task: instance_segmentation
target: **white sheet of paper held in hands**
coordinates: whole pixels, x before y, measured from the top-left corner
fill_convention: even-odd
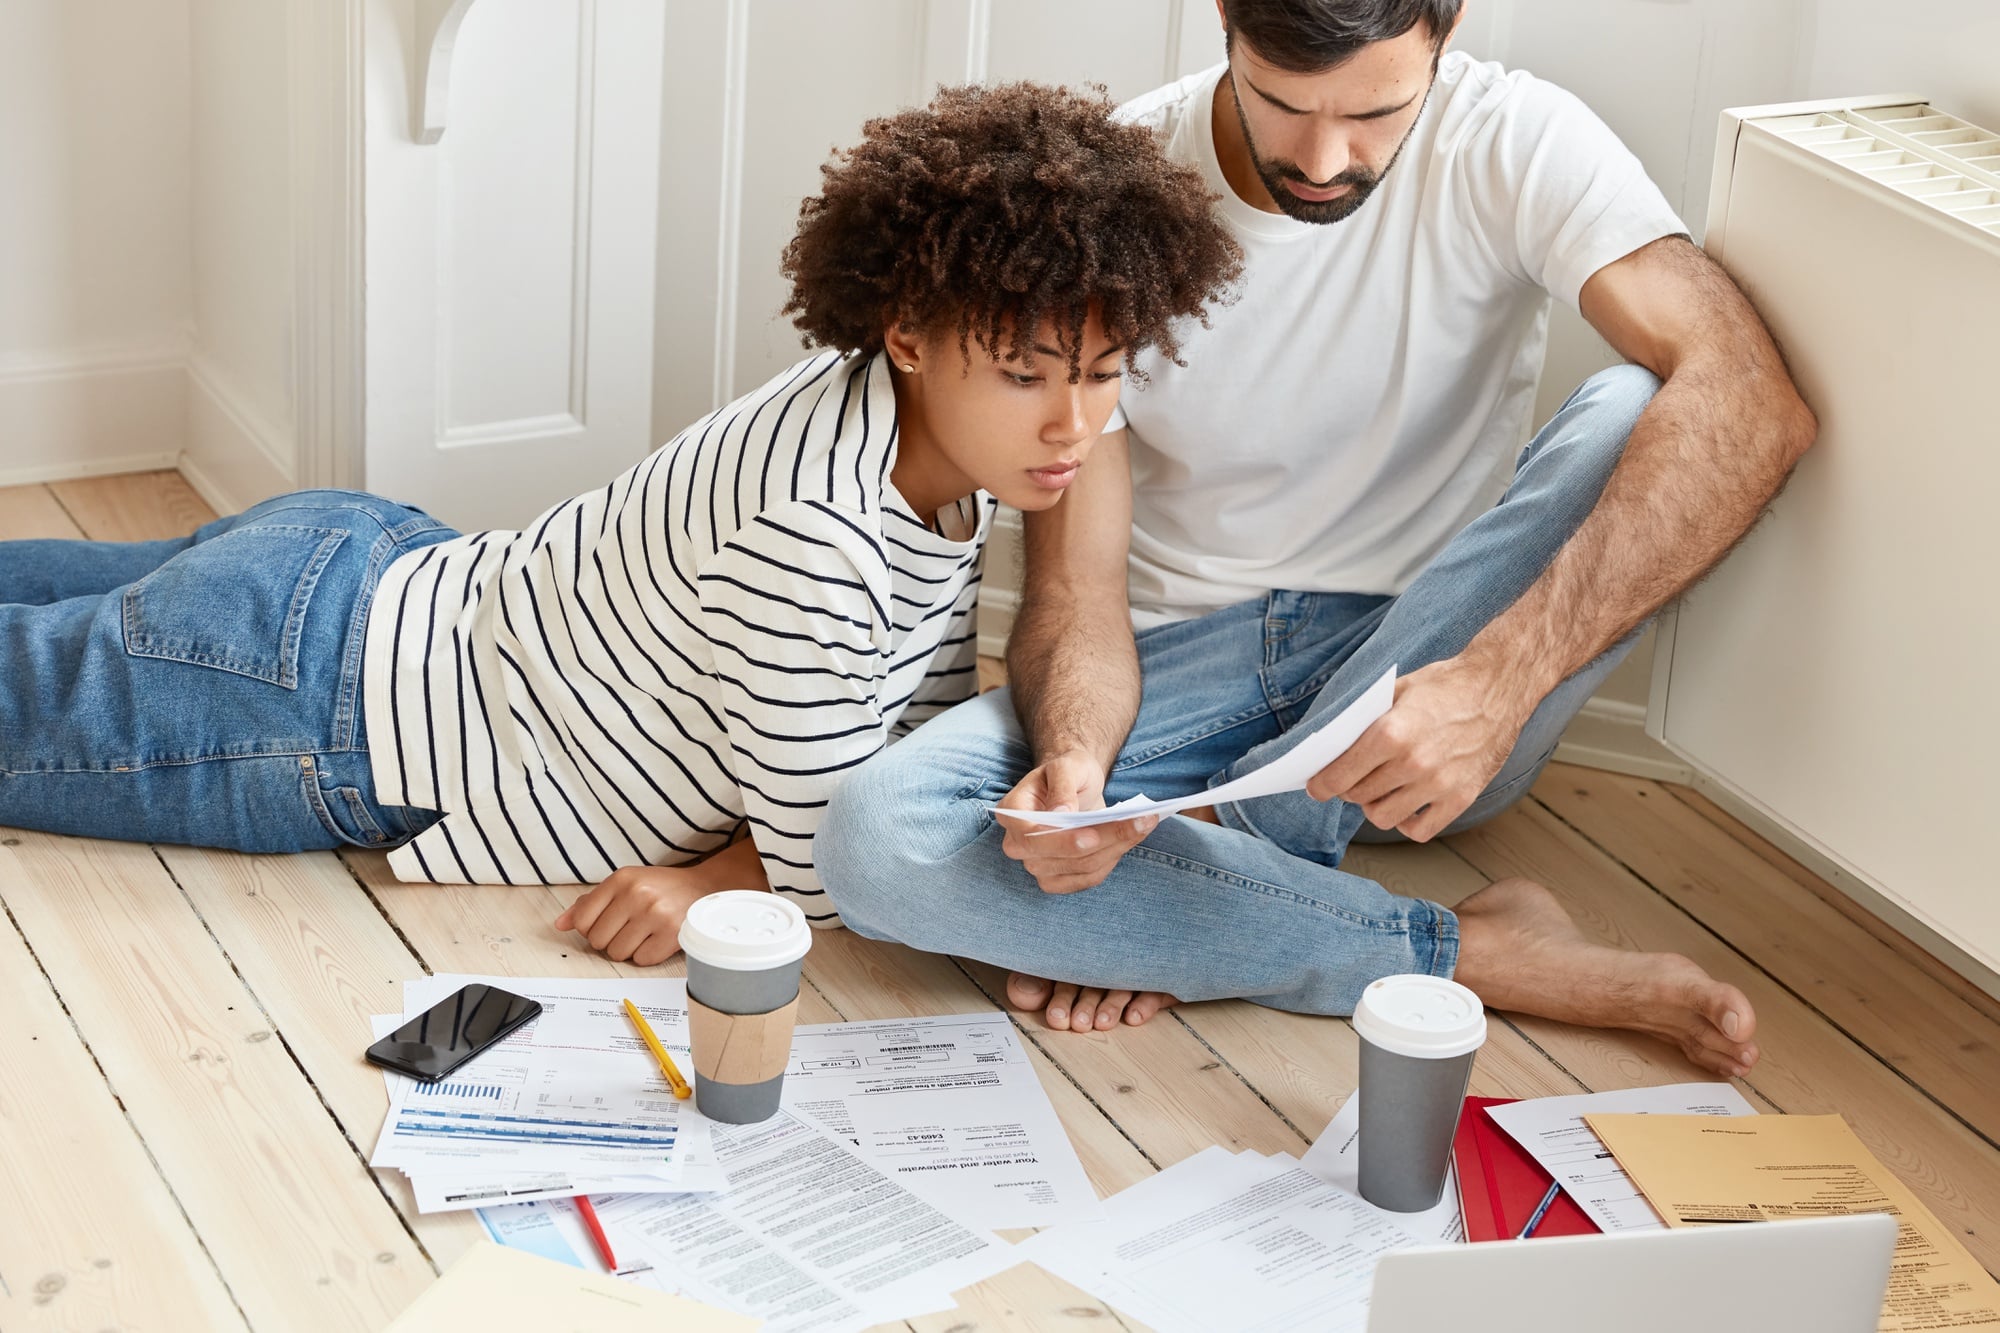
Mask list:
[[[1291,750],[1250,773],[1219,786],[1180,797],[1154,801],[1141,794],[1102,809],[1087,811],[1031,811],[988,807],[994,814],[1039,826],[1042,833],[1079,828],[1153,814],[1163,815],[1198,806],[1219,804],[1303,789],[1313,776],[1344,754],[1374,722],[1387,713],[1394,699],[1397,668],[1392,666],[1354,701],[1315,730]]]

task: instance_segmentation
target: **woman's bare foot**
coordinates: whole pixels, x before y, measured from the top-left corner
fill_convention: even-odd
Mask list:
[[[1081,987],[1011,972],[1005,985],[1009,1004],[1023,1011],[1041,1010],[1050,1029],[1084,1032],[1109,1030],[1122,1022],[1133,1027],[1144,1023],[1160,1010],[1177,1003],[1176,997],[1158,992]]]
[[[1693,961],[1678,954],[1637,952],[1604,946],[1585,938],[1550,892],[1532,881],[1517,878],[1497,881],[1457,906],[1461,945],[1455,978],[1476,992],[1489,1006],[1588,1026],[1632,1029],[1675,1043],[1699,1066],[1732,1077],[1744,1075],[1756,1063],[1755,1016],[1747,997],[1735,987],[1712,978]]]

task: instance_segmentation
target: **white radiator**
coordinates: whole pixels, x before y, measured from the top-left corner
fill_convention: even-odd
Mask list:
[[[1724,113],[1705,245],[1755,300],[1782,344],[1802,393],[1820,417],[1820,437],[1765,520],[1709,580],[1692,591],[1661,627],[1647,730],[1687,759],[1710,786],[1803,842],[1839,883],[1951,961],[2000,971],[2000,681],[2000,153],[2000,136],[1903,96],[1740,110]]]

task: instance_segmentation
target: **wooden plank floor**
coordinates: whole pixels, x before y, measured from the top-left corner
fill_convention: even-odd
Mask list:
[[[0,1219],[0,1329],[380,1329],[479,1234],[470,1214],[416,1215],[402,1177],[364,1166],[386,1105],[379,1075],[359,1059],[369,1014],[397,1007],[403,980],[430,971],[597,975],[627,974],[549,927],[574,890],[398,885],[378,854],[257,857],[0,832]],[[1583,769],[1554,767],[1514,812],[1441,846],[1357,849],[1349,863],[1400,891],[1452,904],[1500,875],[1526,874],[1548,884],[1593,934],[1637,947],[1680,950],[1744,988],[1759,1008],[1764,1061],[1740,1087],[1764,1110],[1841,1113],[1993,1270],[2000,1263],[2000,1005],[1867,918],[1829,887],[1698,796],[1675,787]],[[1301,1152],[1354,1087],[1357,1042],[1348,1024],[1225,1002],[1183,1007],[1139,1029],[1075,1036],[1017,1018],[1037,1068],[1094,1182],[1107,1194],[1211,1145]],[[806,969],[808,1022],[953,1012],[999,1004],[995,971],[836,933],[819,937]],[[1696,1077],[1677,1051],[1647,1040],[1503,1014],[1477,1064],[1475,1091],[1531,1097]],[[158,538],[186,533],[211,515],[177,474],[157,473],[0,491],[0,537]],[[1027,1265],[960,1295],[960,1310],[909,1325],[923,1333],[1131,1326],[1096,1300]]]

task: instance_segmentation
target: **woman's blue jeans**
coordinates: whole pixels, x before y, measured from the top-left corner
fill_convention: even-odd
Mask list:
[[[1366,825],[1360,807],[1291,793],[1218,807],[1222,828],[1185,818],[1167,818],[1094,889],[1050,895],[1000,849],[1004,832],[988,811],[1034,764],[1006,692],[997,690],[953,709],[870,761],[839,790],[815,841],[815,863],[845,925],[859,933],[1073,983],[1168,992],[1188,1001],[1235,996],[1301,1012],[1346,1014],[1370,980],[1396,973],[1451,975],[1459,947],[1456,916],[1435,903],[1401,896],[1339,867],[1350,841],[1394,839]],[[1200,791],[1270,762],[1395,664],[1405,673],[1454,655],[1524,592],[1593,508],[1658,380],[1628,365],[1589,379],[1526,449],[1502,502],[1463,530],[1399,597],[1283,592],[1139,634],[1142,705],[1103,794],[1108,804],[1141,792],[1158,799]],[[1638,636],[1637,631],[1553,690],[1535,712],[1499,775],[1447,833],[1490,819],[1525,793],[1550,758],[1564,728]]]
[[[375,801],[360,690],[364,630],[380,573],[399,555],[458,535],[420,511],[353,491],[311,491],[278,497],[175,540],[133,543],[45,540],[0,542],[0,825],[79,835],[201,845],[255,852],[394,846],[427,826],[437,816]]]

